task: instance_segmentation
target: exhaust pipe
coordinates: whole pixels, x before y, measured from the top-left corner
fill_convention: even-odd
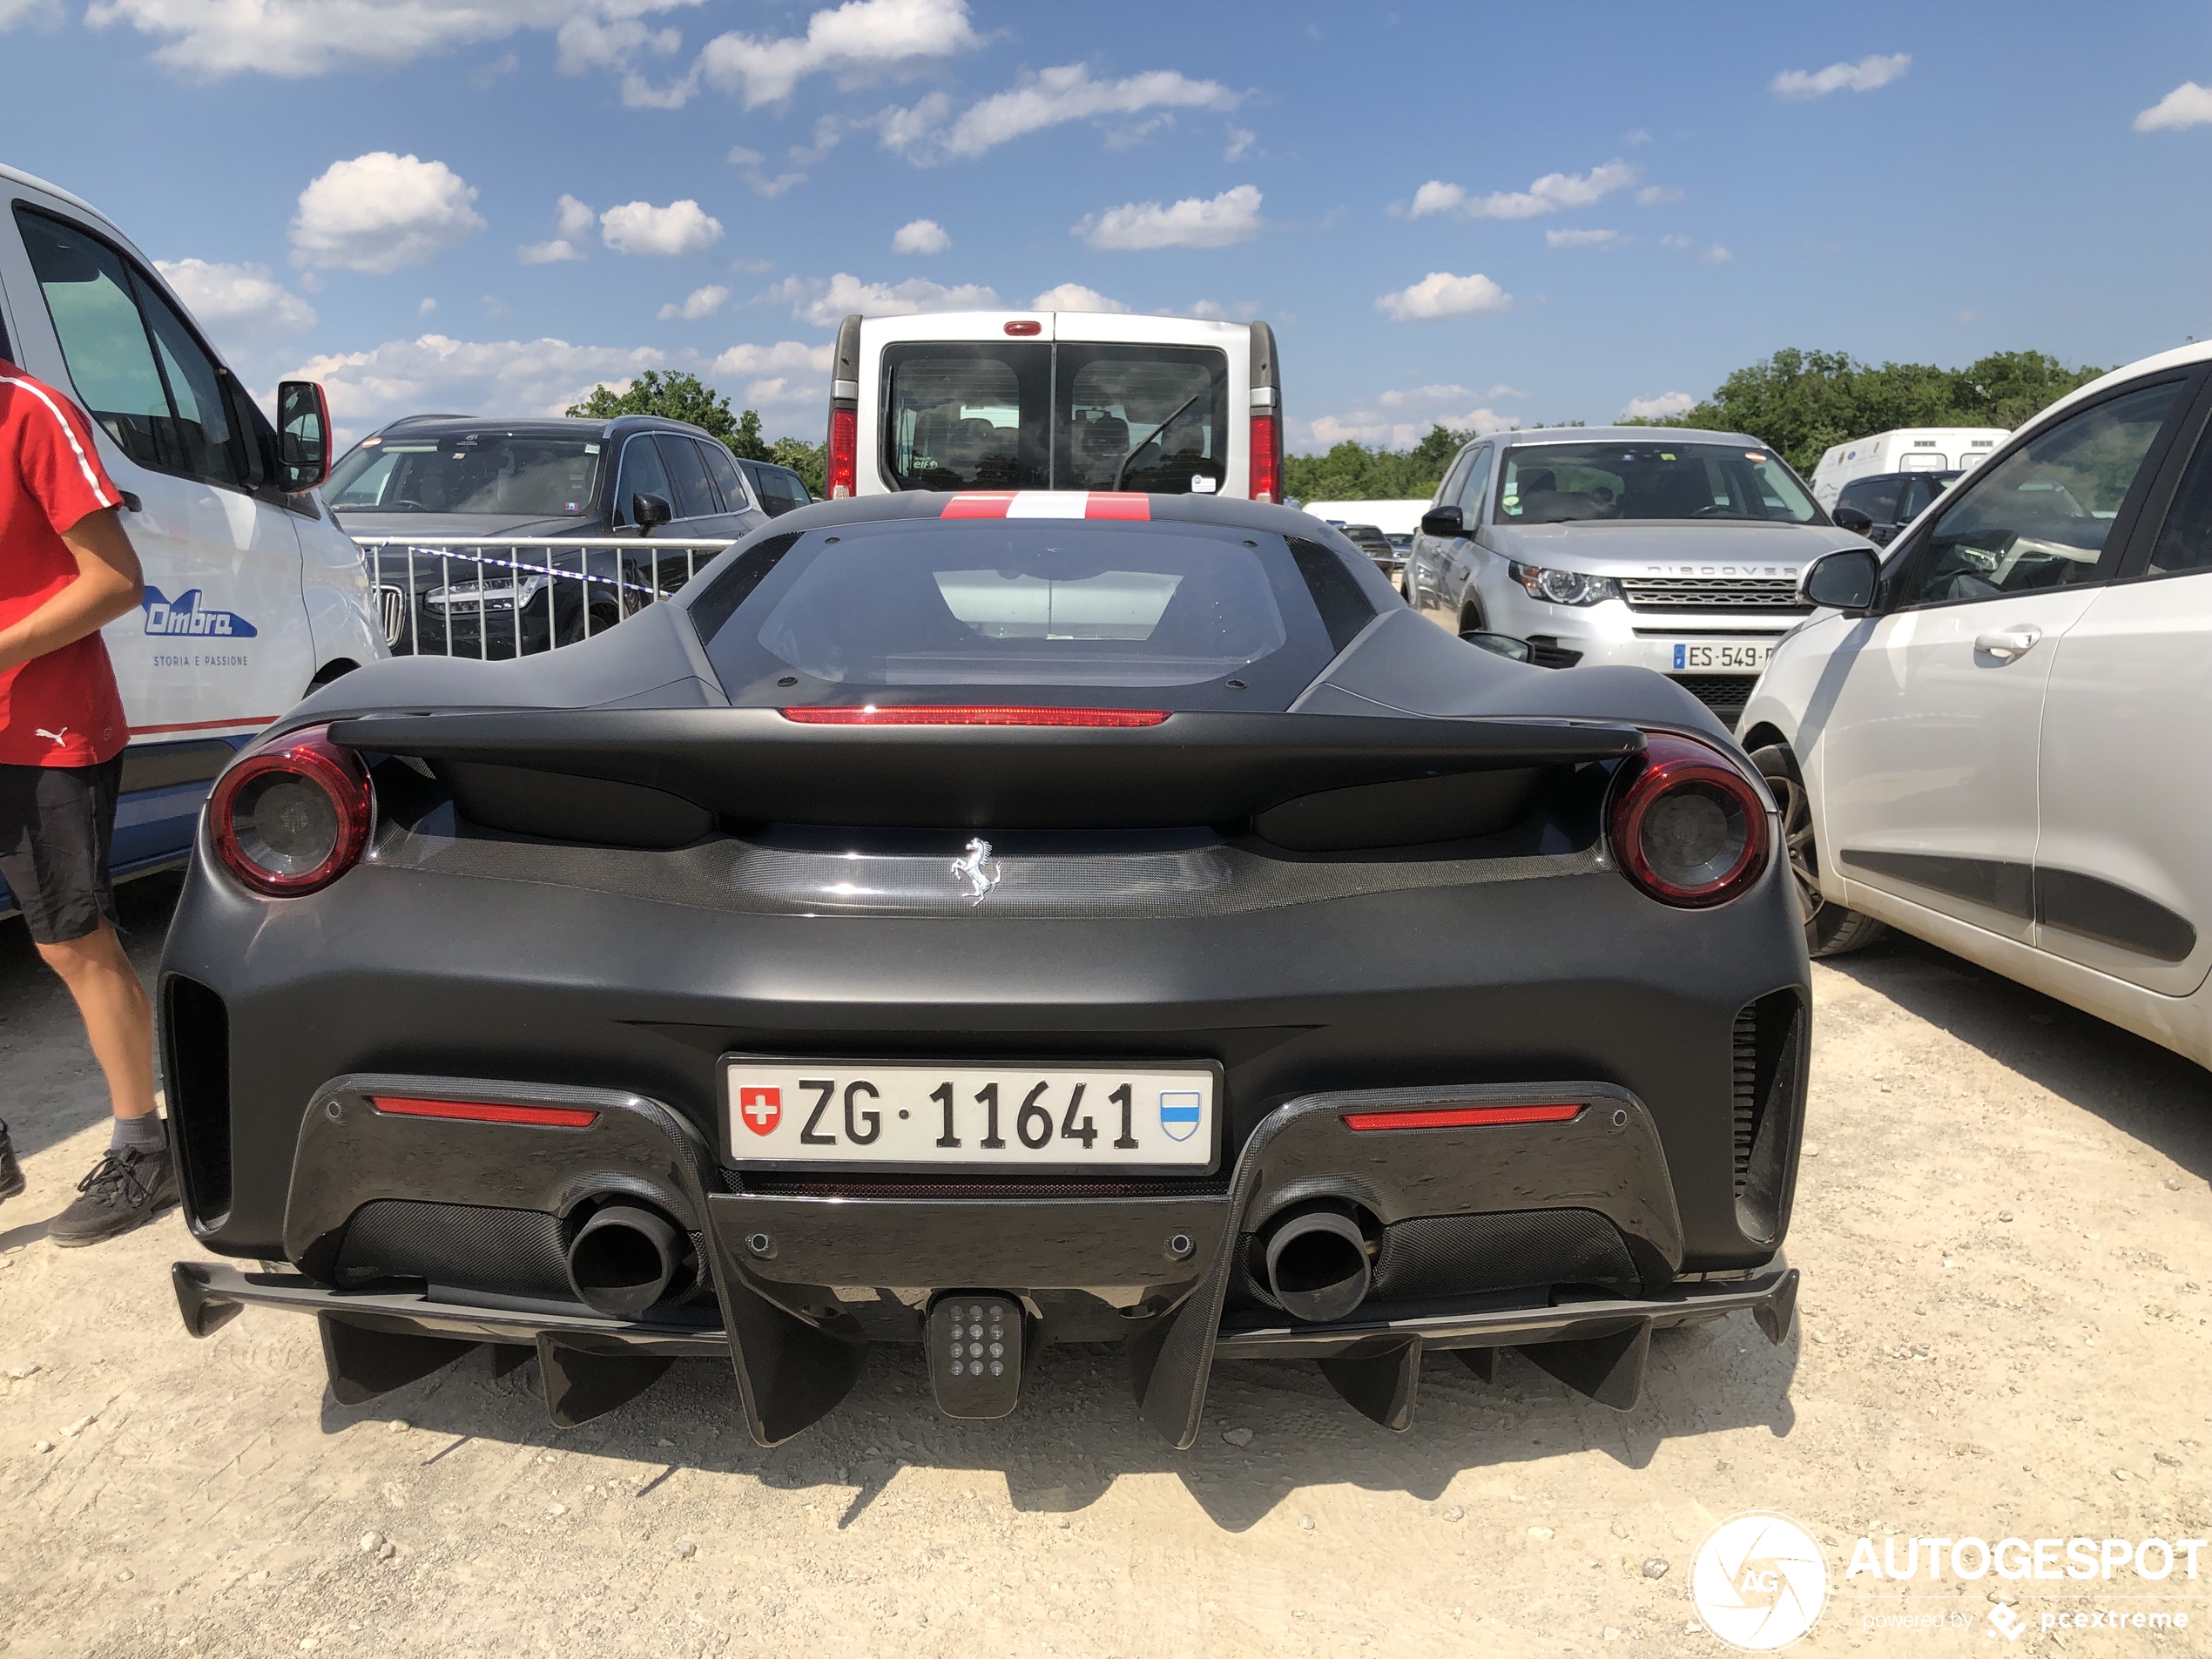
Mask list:
[[[1264,1271],[1270,1291],[1284,1311],[1302,1320],[1322,1324],[1341,1319],[1355,1311],[1368,1292],[1372,1277],[1366,1235],[1356,1219],[1339,1207],[1324,1206],[1297,1210],[1274,1224],[1266,1235],[1264,1249]]]
[[[577,1298],[595,1311],[609,1318],[633,1318],[687,1287],[691,1240],[664,1216],[638,1206],[617,1203],[597,1210],[579,1227],[567,1251],[567,1269]]]

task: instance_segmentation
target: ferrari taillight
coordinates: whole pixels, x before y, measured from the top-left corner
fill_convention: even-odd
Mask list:
[[[857,460],[857,410],[853,407],[833,406],[830,415],[826,476],[826,490],[829,499],[848,499],[856,493]]]
[[[327,726],[293,731],[238,759],[219,778],[209,799],[208,822],[213,849],[223,867],[243,885],[266,896],[300,896],[326,888],[358,863],[367,846],[374,806],[371,784],[357,755],[328,741]]]
[[[1652,733],[1641,759],[1630,760],[1615,787],[1608,816],[1608,840],[1622,871],[1636,887],[1662,903],[1682,907],[1706,907],[1726,902],[1751,887],[1766,868],[1770,842],[1766,800],[1742,770],[1717,749],[1698,740],[1670,733]]]

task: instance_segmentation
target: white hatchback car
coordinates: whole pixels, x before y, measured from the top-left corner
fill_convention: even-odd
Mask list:
[[[1899,534],[1883,556],[1852,549],[1817,560],[1804,573],[1802,597],[1822,608],[1780,644],[1745,709],[1741,738],[1782,799],[1813,954],[1850,950],[1889,923],[2210,1065],[2212,1059],[2212,345],[2196,344],[2119,369],[2054,404]]]

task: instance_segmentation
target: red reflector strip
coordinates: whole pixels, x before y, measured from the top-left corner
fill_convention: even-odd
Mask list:
[[[846,725],[968,725],[1055,727],[1149,727],[1162,725],[1169,716],[1167,711],[1143,710],[981,706],[907,706],[880,707],[867,706],[787,708],[779,711],[786,719],[801,724]]]
[[[970,491],[953,494],[941,512],[941,519],[1001,518],[1080,518],[1145,522],[1150,521],[1150,496],[1136,492]]]
[[[580,1129],[592,1126],[598,1115],[595,1110],[487,1103],[373,1096],[374,1106],[382,1114],[465,1121]]]
[[[1583,1109],[1581,1103],[1548,1103],[1388,1112],[1347,1113],[1342,1120],[1348,1129],[1358,1131],[1507,1125],[1566,1122],[1576,1117]]]
[[[947,519],[985,518],[1004,518],[1014,497],[1014,492],[966,492],[954,495],[942,509],[940,517]]]

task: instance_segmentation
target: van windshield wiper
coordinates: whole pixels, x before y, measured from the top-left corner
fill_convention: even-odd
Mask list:
[[[1130,464],[1143,449],[1161,438],[1164,432],[1206,394],[1203,389],[1196,393],[1123,456],[1117,467],[1111,488],[1116,492],[1122,489],[1124,475]]]

